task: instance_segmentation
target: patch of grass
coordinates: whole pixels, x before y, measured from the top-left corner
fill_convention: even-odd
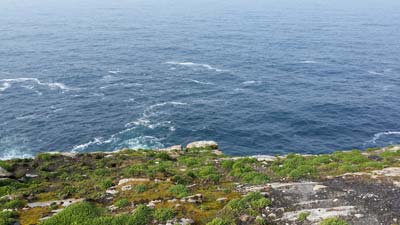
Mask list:
[[[123,208],[130,205],[130,203],[128,199],[122,199],[118,200],[115,204],[115,206],[117,206],[119,208]]]
[[[57,157],[58,156],[57,154],[45,153],[41,153],[39,154],[34,158],[41,161],[49,161]]]
[[[169,189],[169,191],[174,197],[181,198],[185,197],[189,195],[189,189],[184,185],[179,184],[177,185],[171,186]]]
[[[50,218],[42,222],[41,225],[62,225],[83,224],[90,224],[92,220],[102,215],[103,211],[98,208],[93,204],[88,202],[81,202],[83,203],[79,203],[71,205],[61,212]]]
[[[339,218],[338,218],[328,218],[324,220],[319,224],[322,225],[351,225],[344,220]]]
[[[3,206],[4,209],[19,209],[24,207],[26,203],[26,201],[21,200],[17,199],[16,200],[12,200],[5,203]]]
[[[220,218],[216,218],[214,219],[210,222],[205,225],[232,225],[236,224],[232,221]]]
[[[148,190],[148,186],[145,184],[138,184],[135,188],[137,193],[142,193],[147,191]]]
[[[166,208],[162,207],[164,208],[159,208],[155,210],[154,215],[155,219],[157,219],[158,221],[167,222],[165,221],[169,220],[173,219],[176,215],[177,214],[175,210],[170,208]]]
[[[114,185],[112,180],[110,179],[105,179],[101,181],[100,184],[101,188],[104,190],[106,190]]]
[[[156,155],[156,157],[162,160],[166,161],[168,160],[172,160],[171,156],[167,153],[162,151],[160,153],[159,151]]]
[[[264,197],[261,193],[257,192],[252,192],[241,198],[232,200],[227,204],[226,208],[233,212],[233,213],[237,215],[245,213],[252,215],[257,215],[260,210],[268,206],[272,205],[272,201],[271,200]]]
[[[307,218],[310,214],[310,212],[303,212],[299,214],[298,219],[300,222],[303,222],[307,220]]]
[[[153,211],[145,205],[139,205],[134,211],[131,215],[127,214],[114,216],[105,215],[105,211],[95,206],[94,204],[86,202],[81,203],[73,204],[61,212],[50,218],[40,223],[40,225],[106,225],[118,225],[122,224],[137,225],[145,225],[149,224],[153,217]]]
[[[214,183],[220,182],[219,181],[221,177],[221,174],[220,174],[215,166],[206,166],[200,170],[198,174],[199,178],[200,178],[207,182],[210,181]]]
[[[18,214],[16,212],[12,211],[0,211],[0,224],[3,225],[11,225],[16,223],[17,221]]]
[[[0,167],[1,167],[6,170],[8,171],[12,170],[12,166],[10,162],[5,161],[1,161],[0,159]]]

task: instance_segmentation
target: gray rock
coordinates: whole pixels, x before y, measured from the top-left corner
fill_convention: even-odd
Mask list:
[[[167,148],[157,149],[160,151],[182,151],[182,145],[174,145],[172,146]]]
[[[1,167],[0,168],[0,178],[7,178],[12,176],[12,173],[8,172],[8,171]]]
[[[215,201],[222,203],[226,202],[228,199],[226,197],[222,197],[220,198],[219,198]]]
[[[187,143],[186,149],[201,148],[205,148],[218,149],[218,143],[214,141],[195,141],[197,142],[192,142],[188,144]]]
[[[128,191],[132,189],[132,185],[125,185],[127,186],[122,186],[121,189],[121,191]]]
[[[182,198],[180,201],[182,202],[195,203],[201,203],[203,202],[203,198],[202,194],[198,194],[194,195]]]

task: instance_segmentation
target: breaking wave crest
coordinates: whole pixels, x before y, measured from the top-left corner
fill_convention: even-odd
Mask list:
[[[193,79],[187,79],[190,81],[198,84],[207,85],[212,85],[215,83],[207,82],[200,81]]]
[[[376,142],[384,136],[389,136],[387,135],[391,136],[395,135],[395,136],[399,135],[400,137],[400,131],[384,131],[386,132],[381,132],[374,134],[374,137],[369,141],[367,142],[375,144]]]
[[[51,89],[52,90],[58,89],[64,91],[78,90],[76,89],[78,88],[73,88],[69,87],[62,83],[56,82],[43,82],[36,78],[12,78],[14,79],[9,78],[11,79],[0,79],[1,84],[0,89],[0,93],[3,92],[9,88],[14,84],[21,84],[19,83],[26,84],[31,84],[41,86],[45,86]],[[22,87],[30,89],[34,88],[31,86],[22,85]]]
[[[197,67],[204,68],[209,70],[213,70],[217,72],[223,72],[228,71],[222,69],[216,68],[208,64],[204,64],[189,62],[183,62],[171,61],[167,61],[166,64],[175,65],[177,65],[189,67]]]
[[[187,105],[187,103],[177,102],[168,102],[158,103],[150,106],[145,109],[142,114],[139,118],[124,125],[126,129],[113,134],[107,138],[101,137],[97,137],[86,143],[74,146],[72,149],[73,152],[82,152],[91,149],[96,150],[102,147],[106,147],[106,149],[117,150],[125,148],[136,149],[147,149],[151,148],[155,149],[164,147],[164,145],[160,142],[164,139],[150,135],[144,135],[143,129],[149,131],[153,130],[156,128],[162,128],[166,129],[170,132],[174,132],[175,128],[172,122],[167,120],[165,121],[161,121],[153,122],[153,119],[157,118],[158,111],[157,109],[170,105],[171,106],[178,106]]]

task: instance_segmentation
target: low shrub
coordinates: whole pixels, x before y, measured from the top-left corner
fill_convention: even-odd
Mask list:
[[[119,207],[117,208],[122,208],[130,205],[130,204],[129,200],[125,199],[122,199],[118,200],[115,204],[115,206]]]
[[[303,222],[307,220],[307,218],[310,214],[310,212],[303,212],[299,214],[298,219],[300,222]]]
[[[159,221],[165,222],[174,218],[176,214],[176,211],[174,209],[168,208],[159,208],[155,210],[154,215],[155,219],[157,219]]]
[[[142,193],[147,191],[148,190],[148,186],[145,184],[138,184],[135,189],[136,189],[137,194],[138,193]]]
[[[22,208],[24,207],[26,203],[25,201],[16,199],[17,200],[12,200],[8,202],[6,202],[3,206],[3,208],[8,209],[17,209]]]
[[[105,190],[113,186],[114,185],[112,180],[110,179],[105,179],[101,181],[100,184],[102,189]]]
[[[220,218],[216,218],[214,219],[210,222],[205,225],[232,225],[236,224],[232,221]]]
[[[179,184],[177,185],[172,186],[169,188],[169,192],[174,196],[178,198],[182,198],[188,196],[189,194],[189,189],[184,185]]]
[[[324,220],[319,224],[322,225],[351,225],[344,220],[339,218],[338,218],[328,218]]]
[[[18,216],[16,212],[12,211],[0,211],[0,224],[3,225],[12,225],[16,223],[17,222],[17,218]]]

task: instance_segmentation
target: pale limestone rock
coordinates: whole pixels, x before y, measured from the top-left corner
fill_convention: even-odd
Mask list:
[[[320,185],[318,184],[313,187],[313,191],[317,192],[323,190],[327,188],[328,187],[324,185]]]
[[[55,204],[55,205],[59,205],[65,207],[66,207],[72,204],[84,201],[84,199],[82,198],[80,199],[73,199],[59,200],[53,201],[41,202],[37,202],[29,203],[27,204],[29,208],[40,207],[48,207]]]
[[[132,189],[132,185],[125,185],[127,186],[122,186],[121,189],[121,191],[128,191]]]
[[[131,182],[148,182],[151,180],[147,178],[127,178],[125,179],[121,179],[118,184],[118,186],[121,185]]]
[[[214,141],[195,141],[197,142],[192,142],[188,144],[187,143],[186,149],[189,149],[187,150],[194,148],[205,148],[218,149],[218,143]]]
[[[12,173],[8,172],[8,171],[1,167],[0,168],[0,178],[5,178],[13,176],[12,175]]]

